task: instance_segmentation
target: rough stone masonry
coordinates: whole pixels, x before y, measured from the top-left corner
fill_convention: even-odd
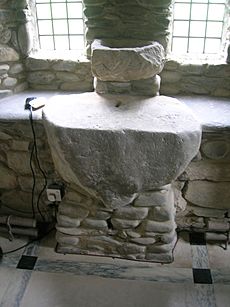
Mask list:
[[[170,262],[173,258],[172,252],[176,241],[176,232],[174,198],[171,182],[184,170],[199,148],[201,134],[200,126],[188,108],[175,99],[162,96],[148,97],[125,95],[99,95],[95,93],[85,93],[69,96],[67,101],[64,96],[58,96],[51,98],[43,113],[43,119],[55,167],[59,174],[68,184],[67,193],[59,208],[57,228],[57,240],[59,244],[58,251],[66,253],[77,253],[103,255],[132,259],[165,262]]]

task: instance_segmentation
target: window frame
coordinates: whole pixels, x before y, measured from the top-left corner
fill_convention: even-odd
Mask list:
[[[68,0],[33,0],[34,10],[35,14],[36,30],[36,34],[38,41],[38,45],[39,45],[38,49],[43,52],[65,52],[70,53],[73,51],[80,53],[84,50],[86,43],[85,35],[86,29],[84,20],[83,9],[83,0],[71,0],[69,3]],[[79,2],[82,6],[82,12],[81,17],[69,17],[68,4],[79,4]],[[66,17],[53,17],[53,4],[64,4],[65,6]],[[37,11],[37,5],[45,5],[49,5],[50,9],[50,18],[39,18]],[[55,29],[54,25],[55,21],[66,21],[67,31],[66,33],[55,33]],[[70,24],[71,21],[78,21],[82,21],[82,33],[71,33]],[[39,23],[44,21],[48,21],[51,25],[51,32],[46,34],[41,34],[39,27]],[[52,41],[53,48],[42,48],[41,37],[52,37],[51,43]],[[58,49],[57,46],[57,37],[67,38],[67,42],[68,48]],[[78,37],[83,39],[82,45],[78,48],[71,48],[71,38]]]
[[[223,58],[226,52],[229,42],[230,36],[229,32],[230,20],[230,9],[229,11],[230,1],[228,0],[217,1],[213,0],[213,1],[209,0],[205,1],[193,0],[174,0],[172,8],[172,15],[171,34],[169,46],[169,53],[174,57],[182,58],[199,59],[201,60],[206,59],[219,59]],[[214,20],[208,19],[208,16],[210,5],[215,5],[225,5],[224,16],[223,20]],[[195,4],[203,5],[202,4],[208,5],[207,6],[206,18],[201,20],[197,19],[191,19],[192,6]],[[189,18],[180,19],[174,17],[175,15],[175,4],[185,4],[189,5]],[[203,36],[195,36],[190,35],[191,23],[194,22],[205,22],[205,32]],[[221,36],[216,37],[207,35],[207,25],[209,22],[212,23],[217,22],[222,24]],[[187,35],[174,35],[174,21],[183,21],[188,22],[188,31]],[[178,53],[173,51],[174,38],[187,38],[186,52],[182,53]],[[190,44],[192,38],[198,38],[203,39],[203,44],[202,53],[195,53],[189,52]],[[219,51],[215,53],[205,53],[206,44],[208,39],[219,39]]]

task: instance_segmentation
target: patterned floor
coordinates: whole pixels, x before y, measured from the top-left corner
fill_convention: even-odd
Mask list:
[[[77,255],[64,255],[55,253],[54,231],[40,242],[36,242],[17,252],[4,255],[0,262],[0,307],[48,307],[52,306],[63,307],[73,306],[84,307],[130,307],[175,307],[181,306],[218,307],[230,307],[230,250],[224,250],[222,246],[206,244],[203,234],[196,234],[180,233],[174,253],[174,263],[168,264],[150,263],[100,257]],[[4,252],[20,247],[26,242],[22,239],[15,239],[12,243],[0,235],[0,245]]]

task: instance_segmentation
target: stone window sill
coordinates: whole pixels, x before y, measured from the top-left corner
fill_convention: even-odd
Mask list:
[[[54,50],[49,51],[45,50],[46,51],[39,50],[30,54],[28,57],[29,58],[41,60],[56,60],[80,62],[82,63],[85,62],[90,62],[87,58],[82,52],[74,50],[56,51],[52,51]]]
[[[184,96],[174,95],[174,98],[176,98],[180,101],[186,104],[193,112],[202,126],[202,131],[205,132],[223,132],[230,131],[230,103],[228,98],[203,96],[198,95],[194,96]],[[28,110],[24,110],[25,101],[27,97],[43,97],[47,99],[47,103],[50,98],[56,95],[65,95],[65,99],[67,94],[74,94],[72,93],[57,91],[32,91],[32,90],[16,94],[12,96],[7,97],[0,100],[0,122],[5,121],[28,120],[29,115]],[[42,120],[42,108],[33,113],[35,120]]]
[[[226,61],[227,55],[224,57],[211,56],[195,57],[187,56],[189,55],[182,56],[170,54],[167,57],[167,61],[172,61],[176,62],[181,65],[206,65],[204,64],[211,65],[229,65]]]

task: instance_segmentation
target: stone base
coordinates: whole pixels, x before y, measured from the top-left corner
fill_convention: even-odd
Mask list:
[[[95,89],[98,94],[125,94],[134,95],[151,96],[155,96],[159,95],[160,85],[160,80],[161,80],[159,75],[156,75],[152,77],[151,78],[139,80],[135,80],[124,82],[118,82],[102,81],[96,78],[94,83]]]
[[[174,197],[171,185],[166,185],[151,191],[140,193],[134,201],[126,206],[116,209],[106,208],[103,203],[88,196],[83,195],[75,190],[70,190],[66,193],[65,198],[60,205],[57,217],[56,234],[56,239],[58,243],[58,252],[63,253],[79,254],[105,256],[127,259],[145,261],[167,263],[173,261],[173,250],[176,243],[177,237],[175,229],[176,227],[174,220],[175,214],[174,201]]]
[[[110,254],[105,254],[98,252],[93,252],[76,248],[76,247],[59,244],[57,244],[56,251],[57,253],[64,254],[75,254],[82,255],[106,257],[116,258],[130,260],[142,261],[147,262],[162,263],[166,264],[168,263],[172,263],[174,259],[172,251],[168,252],[169,253],[159,254],[155,253],[155,254],[152,253],[147,255],[146,259],[135,257],[132,255],[128,256],[128,254],[125,258],[125,256]]]

